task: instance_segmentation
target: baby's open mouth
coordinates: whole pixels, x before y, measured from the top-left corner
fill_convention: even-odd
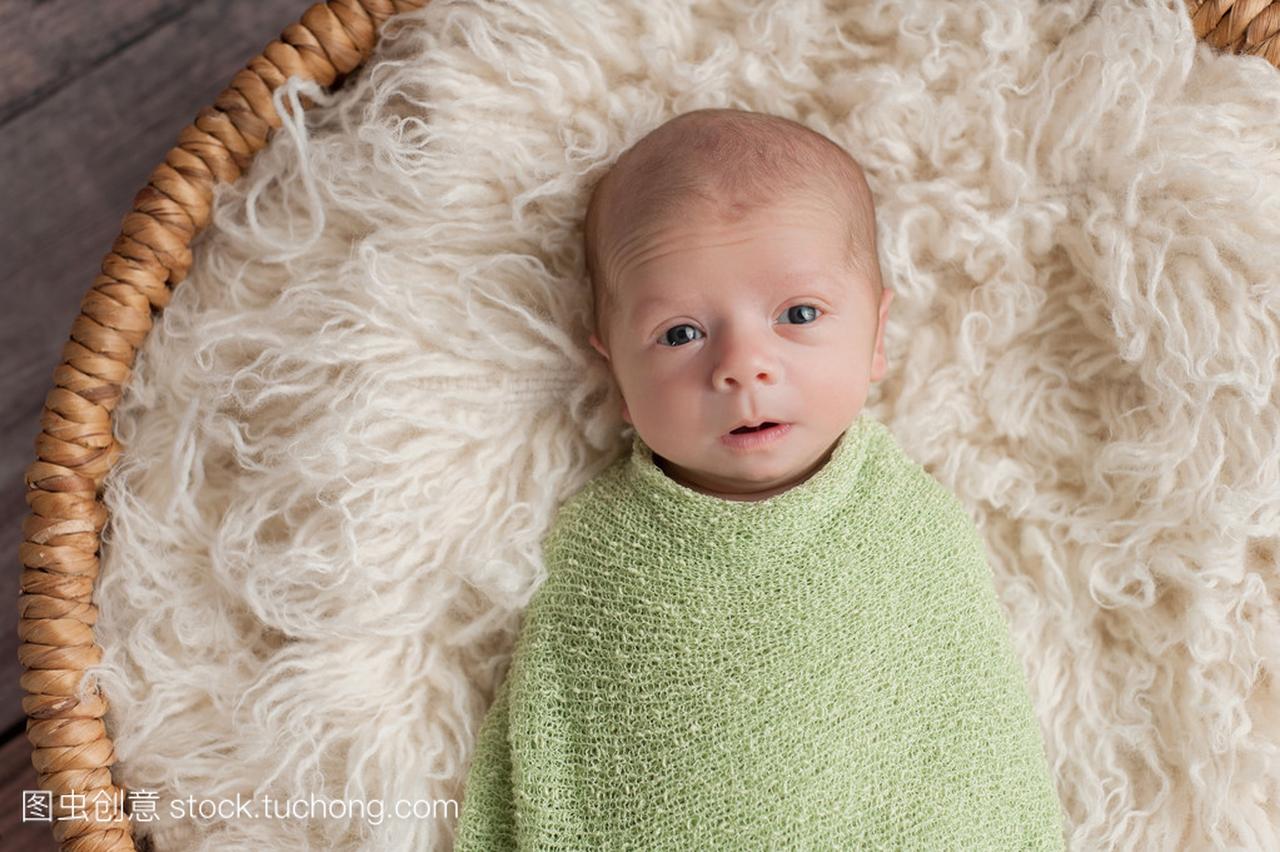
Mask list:
[[[755,427],[744,426],[732,430],[731,434],[738,434],[759,431],[780,424],[770,421],[766,421]]]

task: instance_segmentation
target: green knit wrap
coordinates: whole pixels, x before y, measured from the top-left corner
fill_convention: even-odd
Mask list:
[[[547,576],[528,606],[510,666],[480,729],[466,785],[455,849],[461,852],[518,849],[836,849],[869,848],[1062,850],[1064,823],[1023,672],[1014,651],[978,531],[959,500],[906,455],[883,425],[862,415],[842,435],[827,462],[804,483],[760,502],[733,501],[702,494],[667,478],[637,433],[630,450],[564,503],[543,543]]]

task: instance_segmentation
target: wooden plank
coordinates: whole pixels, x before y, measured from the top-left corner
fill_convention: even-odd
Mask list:
[[[33,461],[41,408],[81,299],[120,228],[134,195],[176,140],[179,131],[230,82],[231,77],[312,4],[306,0],[267,0],[236,3],[154,0],[125,4],[81,3],[22,3],[21,11],[48,15],[43,22],[17,23],[13,4],[4,4],[0,28],[19,28],[7,36],[0,57],[9,62],[0,78],[17,74],[0,93],[0,104],[8,104],[12,117],[0,127],[0,185],[5,188],[4,228],[0,228],[0,253],[9,268],[8,309],[0,312],[0,394],[8,403],[0,414],[0,505],[4,506],[0,529],[9,557],[0,569],[13,599],[0,610],[0,730],[13,734],[0,746],[0,849],[54,849],[48,824],[20,823],[20,790],[36,787],[21,704],[16,605],[21,567],[16,555],[27,508],[23,472]],[[17,38],[26,42],[17,60],[7,56]]]
[[[128,3],[15,1],[0,4],[0,126],[122,51],[152,31],[186,12],[195,0],[132,0]]]

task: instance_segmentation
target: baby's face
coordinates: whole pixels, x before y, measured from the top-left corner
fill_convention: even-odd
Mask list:
[[[862,410],[871,383],[884,375],[883,333],[893,293],[886,289],[877,305],[870,281],[843,268],[845,237],[828,205],[796,197],[732,225],[694,221],[627,236],[609,259],[621,292],[609,327],[610,351],[592,334],[591,344],[609,361],[623,398],[622,416],[654,451],[659,466],[672,478],[700,492],[729,499],[761,500],[800,484],[825,464],[837,440]],[[755,447],[735,447],[723,438],[743,420],[788,424],[773,440]]]

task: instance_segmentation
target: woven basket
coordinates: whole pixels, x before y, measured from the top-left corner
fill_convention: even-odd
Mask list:
[[[393,14],[423,6],[428,0],[334,0],[312,6],[242,70],[210,106],[200,111],[139,192],[74,321],[42,413],[36,461],[26,470],[27,500],[32,512],[23,525],[19,634],[27,730],[40,787],[54,794],[53,831],[63,850],[86,852],[135,849],[129,817],[121,806],[126,792],[112,780],[113,744],[103,722],[108,700],[96,688],[85,702],[75,698],[84,670],[102,659],[92,631],[98,614],[93,599],[101,532],[109,515],[99,496],[101,484],[122,451],[113,436],[112,413],[121,398],[138,348],[192,264],[191,240],[208,222],[215,182],[236,180],[281,122],[272,105],[272,90],[294,75],[332,87],[369,57],[383,22]],[[1223,50],[1260,56],[1280,68],[1280,4],[1257,0],[1187,0],[1196,36]],[[106,798],[117,805],[112,820],[99,819],[91,803],[80,818],[70,818],[62,795],[73,791],[90,803]]]
[[[1260,56],[1280,69],[1280,3],[1266,0],[1186,0],[1196,38],[1227,52]]]

